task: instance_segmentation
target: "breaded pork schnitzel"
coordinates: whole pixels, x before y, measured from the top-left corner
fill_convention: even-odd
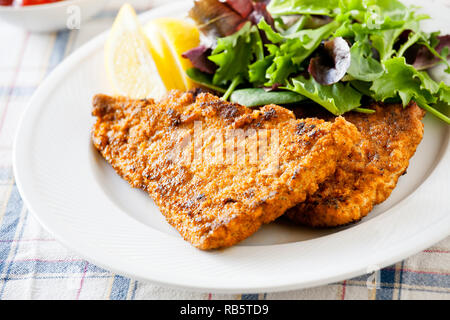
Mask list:
[[[286,210],[303,201],[317,190],[319,184],[335,171],[338,160],[347,157],[359,137],[356,127],[340,117],[332,123],[317,119],[296,120],[292,112],[279,106],[271,105],[255,110],[226,102],[212,95],[204,93],[199,94],[171,92],[166,99],[157,104],[152,100],[131,100],[123,97],[95,96],[93,102],[93,114],[97,119],[92,131],[93,143],[103,156],[122,177],[134,187],[143,189],[152,197],[169,223],[188,241],[200,249],[211,249],[233,245],[253,234],[263,224],[271,222],[283,214]],[[254,157],[246,151],[244,161],[218,162],[203,158],[199,162],[195,155],[212,147],[214,155],[226,150],[235,150],[234,139],[225,139],[225,144],[214,147],[215,140],[206,130],[195,132],[200,127],[227,133],[242,129],[246,134],[243,140],[236,139],[236,150],[244,143],[246,149],[256,141],[254,131],[260,139],[267,135],[270,139],[270,147],[266,153]],[[173,156],[173,151],[183,145],[182,151],[194,151],[182,160]],[[258,150],[264,149],[259,145]]]
[[[394,189],[400,176],[406,172],[410,161],[423,137],[423,125],[421,121],[425,112],[414,103],[404,109],[401,105],[376,105],[372,107],[376,112],[372,114],[366,114],[351,112],[344,115],[345,119],[355,125],[361,133],[362,139],[355,147],[349,157],[340,163],[335,173],[319,186],[319,190],[314,194],[309,196],[306,201],[287,211],[286,216],[295,222],[306,225],[317,227],[331,227],[343,225],[360,220],[370,212],[374,206],[386,200]],[[330,115],[320,114],[321,118],[332,120]],[[301,112],[299,116],[311,115],[311,113]]]

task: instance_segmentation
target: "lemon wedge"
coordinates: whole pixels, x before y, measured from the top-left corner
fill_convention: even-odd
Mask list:
[[[105,60],[107,76],[116,94],[126,96],[137,99],[150,97],[156,99],[160,99],[166,92],[166,87],[159,74],[158,69],[150,52],[152,51],[152,45],[149,40],[145,35],[134,10],[129,4],[125,4],[121,8],[116,18],[106,42],[105,51]]]
[[[185,71],[193,66],[188,59],[184,59],[181,55],[185,52],[199,45],[200,41],[200,34],[198,29],[194,24],[184,20],[173,18],[158,18],[148,23],[145,27],[145,32],[154,47],[154,53],[152,50],[152,54],[157,61],[156,63],[164,82],[168,88],[175,88],[185,90],[193,88],[194,84],[187,76]],[[158,42],[153,40],[158,38]]]

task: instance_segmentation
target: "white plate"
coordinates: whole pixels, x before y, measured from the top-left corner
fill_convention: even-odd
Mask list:
[[[287,290],[319,285],[360,275],[396,262],[430,246],[450,234],[450,199],[449,195],[450,171],[449,128],[429,115],[425,120],[425,136],[409,169],[388,201],[376,208],[372,214],[360,223],[346,228],[327,230],[313,230],[291,226],[281,222],[268,225],[238,246],[218,251],[204,252],[196,249],[182,239],[166,222],[150,198],[143,192],[130,188],[95,151],[90,141],[90,130],[94,120],[90,114],[93,94],[109,91],[103,68],[103,46],[105,38],[104,34],[90,42],[61,64],[36,92],[22,118],[15,142],[14,165],[17,184],[26,204],[46,229],[62,242],[97,265],[134,278],[148,280],[161,284],[204,291],[225,292],[261,292]],[[160,16],[183,16],[191,5],[185,1],[153,10],[140,17],[145,21]],[[432,29],[445,29],[450,11],[441,7],[429,7],[436,19],[432,21]]]

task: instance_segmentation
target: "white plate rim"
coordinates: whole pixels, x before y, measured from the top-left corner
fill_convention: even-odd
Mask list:
[[[53,85],[59,82],[66,72],[82,59],[87,56],[101,45],[106,36],[105,32],[87,43],[81,48],[69,56],[64,62],[59,65],[34,94],[21,118],[14,142],[13,157],[14,174],[19,191],[25,204],[41,224],[61,242],[68,247],[95,264],[106,269],[140,280],[149,280],[157,284],[180,288],[188,288],[195,291],[211,291],[221,293],[244,293],[267,292],[290,290],[316,286],[349,278],[367,273],[370,266],[384,267],[401,260],[413,254],[425,249],[448,236],[450,232],[450,215],[446,215],[439,222],[408,239],[407,244],[397,245],[393,244],[381,257],[374,258],[366,257],[351,266],[343,265],[334,272],[309,280],[299,282],[294,279],[289,284],[289,281],[279,282],[272,285],[268,283],[254,284],[249,285],[244,283],[238,286],[234,281],[232,285],[223,282],[213,283],[207,285],[190,281],[183,281],[178,278],[173,278],[169,275],[163,279],[124,270],[120,265],[112,265],[98,258],[90,252],[86,251],[64,237],[64,232],[52,229],[45,217],[45,213],[39,212],[29,198],[30,186],[30,177],[25,176],[24,164],[19,155],[26,151],[22,142],[25,137],[27,116],[28,112],[42,96],[47,94]],[[450,161],[450,150],[448,142],[449,138],[447,133],[447,146],[438,165],[424,183],[429,185],[431,180],[441,180],[446,178],[444,165]],[[154,9],[140,16],[144,20],[158,16],[167,15],[176,6],[186,6],[186,0]],[[421,190],[417,190],[388,211],[400,210]],[[270,245],[281,250],[287,248],[293,249],[297,244]],[[378,223],[382,223],[387,219],[387,215],[382,215],[372,220]],[[336,238],[335,234],[318,239],[311,240],[308,242],[316,242],[320,240]],[[363,224],[352,228],[352,230],[359,229],[366,229]],[[236,251],[246,248],[252,247],[236,247]]]

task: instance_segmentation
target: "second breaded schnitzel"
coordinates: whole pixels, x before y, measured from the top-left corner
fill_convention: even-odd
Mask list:
[[[414,103],[405,108],[397,104],[372,106],[376,113],[370,114],[351,112],[344,115],[345,119],[355,125],[361,133],[362,139],[354,148],[350,156],[339,164],[335,174],[322,183],[316,193],[308,197],[306,201],[287,211],[286,216],[296,223],[317,227],[333,227],[347,224],[360,220],[370,212],[374,206],[386,200],[394,189],[400,176],[406,172],[410,161],[423,137],[423,125],[421,121],[424,115],[424,111]],[[331,121],[332,116],[321,114],[320,117]],[[306,112],[302,112],[299,116],[304,116]]]
[[[94,99],[93,114],[97,119],[92,131],[92,138],[95,146],[118,173],[134,187],[143,189],[152,197],[169,223],[178,230],[184,239],[201,249],[210,249],[231,246],[253,234],[264,224],[272,221],[316,191],[319,184],[334,172],[338,161],[349,154],[359,135],[355,126],[340,117],[332,123],[317,119],[296,120],[292,112],[282,107],[271,105],[255,110],[226,102],[210,94],[201,94],[172,92],[166,100],[156,103],[152,100],[135,100],[98,95]],[[217,130],[220,134],[240,130],[246,133],[241,140],[236,140],[236,148],[244,146],[246,150],[263,136],[276,139],[276,148],[265,153],[258,153],[257,158],[247,153],[241,162],[216,162],[206,158],[196,162],[195,153],[207,150],[216,155],[228,150],[235,150],[234,138],[214,147],[214,142],[219,137],[212,138],[205,130],[195,131],[200,127]],[[182,151],[194,151],[182,160],[173,156],[173,151],[183,145]],[[263,149],[258,144],[258,152]]]

